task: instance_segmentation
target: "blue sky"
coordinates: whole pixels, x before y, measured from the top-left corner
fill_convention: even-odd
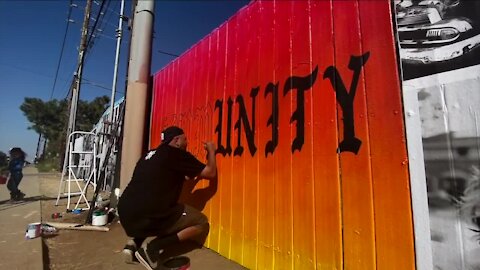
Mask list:
[[[66,0],[48,1],[12,1],[0,0],[0,93],[1,97],[0,116],[0,151],[7,153],[12,146],[22,147],[32,160],[35,156],[38,134],[28,128],[30,124],[19,108],[25,97],[36,97],[46,101],[50,99],[63,99],[67,96],[69,87],[77,61],[81,27],[84,13],[85,1],[72,1],[77,7],[72,7],[67,31],[67,21],[70,2]],[[162,51],[179,55],[185,51],[247,4],[249,0],[221,1],[168,1],[162,0],[155,3],[155,20],[152,56],[152,74],[175,58],[157,51]],[[120,0],[112,0],[105,3],[106,11],[99,23],[101,31],[93,40],[93,45],[87,54],[84,72],[84,82],[81,88],[80,99],[90,100],[98,96],[111,95],[111,91],[116,42],[115,35],[120,7]],[[124,23],[124,37],[122,42],[116,99],[123,96],[129,33]],[[90,26],[92,26],[100,7],[101,0],[96,0],[93,5]],[[131,2],[128,0],[125,5],[125,16],[131,16]],[[60,58],[65,33],[66,35],[62,57]],[[57,80],[54,79],[59,66]]]

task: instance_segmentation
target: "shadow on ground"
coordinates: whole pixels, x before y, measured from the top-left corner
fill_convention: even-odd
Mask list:
[[[24,205],[34,202],[39,201],[43,201],[56,200],[56,198],[54,198],[43,196],[34,196],[30,197],[25,197],[24,199],[17,201],[8,200],[4,200],[0,201],[0,211],[1,211],[5,210]]]
[[[158,257],[159,265],[161,265],[172,257],[183,256],[188,253],[192,251],[201,249],[203,247],[194,242],[189,241],[181,243],[169,247]],[[163,269],[165,268],[159,267],[159,269]]]

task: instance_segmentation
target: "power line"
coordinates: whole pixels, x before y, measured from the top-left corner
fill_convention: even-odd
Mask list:
[[[0,65],[3,66],[25,72],[28,72],[35,75],[40,76],[47,78],[54,78],[50,75],[42,73],[32,70],[31,70],[27,68],[15,65],[8,63],[6,63],[0,62]]]
[[[115,10],[114,10],[110,8],[109,9],[109,4],[107,4],[106,9],[116,14],[116,15],[120,15],[120,13]],[[98,1],[94,1],[95,4],[98,5],[99,5]]]
[[[101,33],[97,33],[93,35],[96,37],[104,37],[111,40],[116,40],[116,37],[107,35],[100,32]],[[122,40],[122,44],[124,44],[127,42],[123,41]]]
[[[104,85],[100,84],[85,78],[82,78],[82,81],[86,82],[85,83],[95,87],[97,87],[101,89],[105,89],[106,90],[111,91],[111,87],[108,87]],[[122,94],[126,94],[122,91],[117,91],[119,90],[115,91]]]
[[[118,12],[114,11],[112,12],[104,12],[103,17],[101,17],[100,22],[99,28],[92,32],[93,38],[106,37],[106,38],[115,40],[115,38],[110,36],[106,35],[105,26],[108,25],[116,28],[116,26],[110,23],[109,23],[112,16],[112,14],[119,14]],[[108,1],[106,8],[108,10],[113,10],[109,8],[111,1]]]
[[[101,5],[97,15],[95,19],[91,19],[95,22],[90,32],[90,33],[87,44],[87,48],[88,50],[86,55],[85,62],[86,62],[90,59],[89,56],[93,51],[95,42],[100,34],[97,32],[101,32],[99,26],[100,28],[105,21],[105,16],[106,12],[103,12],[104,8],[108,8],[111,2],[110,0],[104,0]],[[98,5],[98,1],[94,1],[95,4]],[[105,5],[106,2],[106,7]]]
[[[180,56],[172,53],[171,53],[160,50],[157,50],[157,52],[163,54],[175,57],[179,57]]]
[[[91,29],[88,39],[86,47],[85,56],[84,62],[87,62],[89,58],[88,56],[92,53],[95,47],[93,45],[99,37],[104,37],[112,40],[116,39],[97,30],[100,30],[102,26],[105,26],[105,24],[111,25],[109,23],[112,17],[112,14],[121,14],[114,9],[109,8],[111,1],[109,0],[104,0],[101,4],[97,1],[92,1],[96,6],[101,5],[95,19],[94,18],[90,18],[91,21],[95,22],[93,27]],[[85,82],[92,86],[104,89],[108,89],[105,86],[95,83],[90,82],[92,81],[82,79],[82,82],[86,81]],[[67,99],[72,89],[73,79],[70,85],[65,94],[65,99]],[[82,7],[74,6],[80,9],[85,10]],[[106,10],[111,12],[102,12]],[[75,69],[75,65],[71,69]],[[66,83],[64,87],[68,86]],[[124,44],[125,40],[121,43]],[[121,91],[116,91],[121,93]]]
[[[106,1],[110,1],[108,0],[104,1],[101,2],[100,8],[95,19],[95,22],[92,28],[92,30],[89,35],[88,40],[87,38],[86,51],[87,51],[89,47],[92,40],[92,36],[96,29],[97,24],[100,17],[103,13],[102,14],[102,10]]]
[[[70,23],[70,19],[72,11],[72,7],[73,1],[71,0],[70,1],[67,18],[66,22],[66,26],[64,35],[61,49],[59,59],[58,61],[55,75],[53,85],[50,96],[50,101],[53,97],[53,93],[54,95],[55,88],[57,81],[59,71],[64,50],[66,39]]]
[[[104,29],[107,25],[111,27],[115,28],[118,27],[113,24],[108,22],[108,19],[106,23],[105,20],[102,20],[102,24],[103,23],[100,27],[100,29]],[[94,21],[96,20],[92,18],[91,20]],[[110,15],[113,13],[107,13]]]
[[[94,25],[91,30],[84,49],[84,56],[82,61],[82,65],[84,61],[85,63],[85,59],[88,55],[88,49],[92,40],[92,34],[95,30],[97,23],[98,25],[98,20],[101,15],[103,14],[102,12],[103,6],[104,8],[105,1],[102,1],[102,3],[96,17]],[[75,80],[75,75],[74,77],[70,84],[70,86],[65,97],[66,100],[69,97],[70,93],[73,89],[72,85],[74,84]],[[76,69],[74,65],[74,70],[75,74],[78,72],[79,65],[77,62]],[[79,7],[79,9],[86,10],[83,8]],[[78,7],[76,4],[75,7]],[[106,0],[109,1],[110,3],[110,0]]]

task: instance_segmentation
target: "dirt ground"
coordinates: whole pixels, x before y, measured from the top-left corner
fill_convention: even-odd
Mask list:
[[[44,268],[53,270],[60,269],[143,269],[142,265],[133,265],[125,264],[121,256],[121,252],[127,238],[116,218],[113,222],[107,225],[110,230],[107,232],[91,231],[69,230],[58,230],[58,234],[53,236],[43,238]],[[41,202],[41,214],[43,223],[50,221],[66,223],[83,223],[86,221],[87,211],[78,214],[66,212],[67,199],[63,198],[59,201],[58,206],[55,206],[60,178],[60,174],[39,174],[40,188],[40,192],[44,196]],[[79,196],[72,198],[70,209],[74,208]],[[63,217],[56,218],[52,218],[53,213],[59,213]],[[88,194],[93,194],[93,190],[89,189]]]

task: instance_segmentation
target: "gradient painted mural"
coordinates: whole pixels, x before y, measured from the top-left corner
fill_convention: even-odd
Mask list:
[[[398,69],[392,23],[392,11],[389,1],[254,1],[169,65],[155,74],[150,136],[150,147],[157,147],[163,127],[174,124],[184,128],[189,139],[189,150],[201,160],[205,159],[202,141],[210,140],[217,143],[218,181],[187,182],[183,195],[184,201],[200,209],[209,217],[211,228],[206,246],[251,269],[415,269],[415,261],[408,170]]]

